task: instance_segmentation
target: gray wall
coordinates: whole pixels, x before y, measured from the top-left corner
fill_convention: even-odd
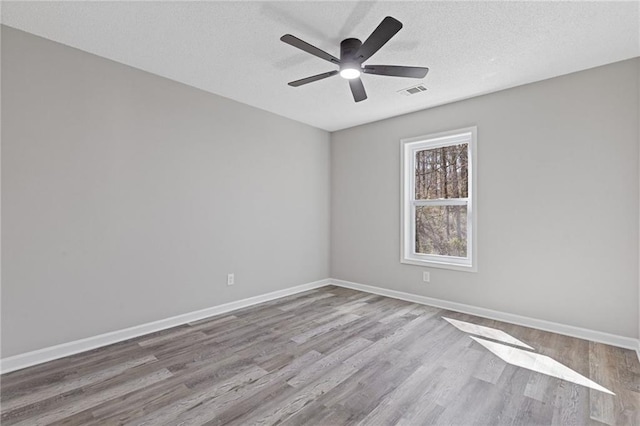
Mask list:
[[[313,281],[329,276],[627,336],[638,337],[639,263],[639,82],[640,60],[627,61],[334,133],[331,139],[331,185],[329,189],[329,135],[323,131],[21,32],[2,26],[2,353],[5,357]],[[478,125],[479,191],[479,273],[468,273],[431,269],[431,284],[421,284],[421,267],[399,264],[399,139],[471,125]],[[331,268],[329,272],[329,194],[331,189]],[[237,285],[226,287],[226,273],[236,272]]]
[[[639,133],[638,78],[640,59],[634,59],[333,133],[330,165],[332,169],[331,277],[592,329],[628,337],[638,337],[638,285]],[[431,284],[421,283],[421,267],[399,264],[400,176],[399,139],[468,126],[478,125],[478,273],[431,269]]]
[[[329,277],[329,133],[16,30],[2,27],[2,358],[12,355],[176,315]],[[226,287],[226,273],[236,273],[236,286]]]

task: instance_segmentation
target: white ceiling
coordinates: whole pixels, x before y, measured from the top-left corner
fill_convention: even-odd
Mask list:
[[[617,61],[640,56],[640,19],[638,2],[382,2],[335,1],[331,2],[243,2],[4,2],[2,6],[2,23],[104,57],[327,130],[332,131]],[[339,43],[343,38],[354,37],[364,40],[387,14],[404,23],[404,28],[366,63],[377,64],[428,66],[431,72],[422,80],[364,75],[363,80],[370,99],[355,104],[346,81],[337,76],[296,88],[288,87],[287,82],[334,69],[333,65],[283,43],[279,39],[283,34],[290,33],[338,57]],[[423,82],[428,91],[412,96],[402,96],[397,91]]]

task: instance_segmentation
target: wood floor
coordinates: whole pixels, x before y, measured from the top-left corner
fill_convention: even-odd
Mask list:
[[[393,424],[416,425],[432,424],[481,425],[523,424],[602,425],[640,425],[640,365],[634,352],[591,342],[341,288],[330,286],[318,289],[4,375],[1,379],[1,425],[108,425],[113,424],[222,425],[281,424],[294,425]],[[506,362],[487,348],[497,348],[519,359],[536,360],[533,365],[559,362],[616,395],[544,374]],[[443,317],[464,322],[453,322],[476,333],[461,330]],[[515,338],[533,349],[518,349],[519,344]],[[490,327],[495,330],[473,328],[473,324]]]

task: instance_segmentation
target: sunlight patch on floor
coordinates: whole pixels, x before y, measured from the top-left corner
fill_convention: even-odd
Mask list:
[[[534,348],[528,345],[505,332],[497,329],[466,322],[445,317],[441,317],[460,330],[467,333],[476,335],[503,342],[509,344],[522,347],[533,350]]]
[[[613,395],[614,393],[578,373],[570,368],[547,356],[494,342],[483,339],[470,336],[472,339],[480,344],[507,363],[571,382]]]

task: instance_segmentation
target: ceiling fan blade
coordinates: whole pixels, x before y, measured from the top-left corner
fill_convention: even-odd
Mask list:
[[[424,78],[427,74],[430,68],[422,67],[399,66],[383,65],[365,65],[362,72],[369,74],[373,74],[389,76],[416,78]]]
[[[355,59],[361,63],[365,61],[374,54],[396,34],[402,27],[402,23],[392,17],[388,16],[387,15],[379,25],[361,46],[355,55]]]
[[[288,83],[288,85],[295,87],[296,87],[313,82],[330,77],[339,73],[336,69],[335,71],[328,72],[312,76],[298,80],[294,81]]]
[[[339,59],[320,49],[290,34],[286,34],[280,38],[280,40],[299,49],[300,49],[315,56],[328,61],[335,64],[339,64],[340,63]]]
[[[356,78],[354,79],[350,79],[349,82],[350,88],[354,98],[354,102],[359,102],[367,99],[367,95],[364,87],[362,82],[360,78]]]

